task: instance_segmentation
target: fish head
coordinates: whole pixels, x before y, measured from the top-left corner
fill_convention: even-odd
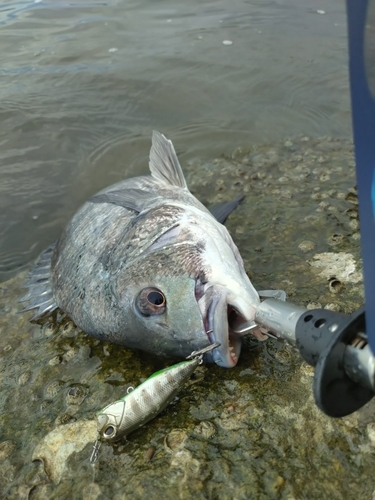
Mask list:
[[[129,346],[164,356],[187,356],[193,351],[202,349],[218,341],[220,346],[204,356],[206,361],[214,362],[220,366],[230,368],[236,365],[241,351],[242,337],[233,330],[240,324],[254,319],[256,308],[260,301],[258,296],[249,279],[229,280],[227,276],[225,284],[207,279],[207,268],[200,268],[199,256],[192,251],[191,247],[184,250],[182,246],[169,249],[164,249],[135,262],[131,273],[127,272],[118,282],[117,289],[124,320],[120,330],[122,335],[126,337],[120,342]],[[182,254],[186,257],[184,261]]]
[[[127,338],[122,340],[127,346],[147,351],[162,356],[177,356],[186,357],[193,351],[202,349],[211,344],[210,338],[206,331],[195,295],[195,280],[185,274],[177,276],[175,272],[168,272],[161,274],[150,273],[150,278],[133,280],[122,288],[121,306],[124,316],[121,334]]]

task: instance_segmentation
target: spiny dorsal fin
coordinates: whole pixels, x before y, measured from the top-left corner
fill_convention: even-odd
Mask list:
[[[188,189],[187,185],[173,145],[171,141],[167,139],[164,135],[156,131],[153,131],[152,142],[152,146],[150,152],[150,157],[149,166],[152,176],[156,179],[170,185]]]

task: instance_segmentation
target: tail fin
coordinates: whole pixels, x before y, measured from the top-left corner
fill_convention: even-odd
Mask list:
[[[58,307],[55,302],[52,290],[50,270],[52,256],[56,243],[54,243],[42,253],[34,269],[30,272],[25,288],[29,288],[29,291],[18,302],[27,302],[26,306],[20,313],[34,309],[39,309],[31,319],[31,321],[38,319],[44,315],[45,313],[54,311]]]

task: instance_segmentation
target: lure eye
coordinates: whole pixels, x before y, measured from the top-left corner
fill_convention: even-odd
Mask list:
[[[110,438],[114,437],[115,433],[115,428],[111,425],[110,425],[106,427],[103,433],[103,434],[106,438]]]
[[[137,298],[136,304],[138,309],[142,315],[147,316],[158,315],[164,313],[166,308],[166,299],[163,293],[159,289],[149,287],[151,288],[146,288],[141,291]]]

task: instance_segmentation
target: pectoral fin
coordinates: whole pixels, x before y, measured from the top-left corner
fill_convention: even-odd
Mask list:
[[[151,202],[151,193],[147,191],[137,188],[124,188],[126,189],[110,191],[96,195],[89,199],[88,201],[94,203],[109,203],[120,206],[139,213],[143,211],[146,204]]]
[[[224,224],[228,216],[234,211],[244,198],[244,195],[234,199],[230,201],[221,203],[214,206],[209,209],[212,215],[216,218],[218,222]]]
[[[28,281],[25,286],[29,288],[28,293],[23,296],[18,302],[27,302],[26,306],[20,313],[34,309],[38,309],[34,316],[30,320],[35,320],[41,317],[48,312],[50,313],[58,307],[55,301],[52,290],[50,278],[50,272],[51,260],[55,245],[55,243],[42,253],[35,267],[28,276]]]

